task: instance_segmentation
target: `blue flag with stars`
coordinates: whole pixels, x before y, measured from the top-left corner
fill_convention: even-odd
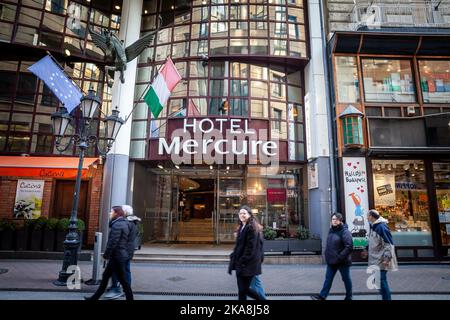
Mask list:
[[[59,66],[55,63],[51,57],[47,55],[27,69],[41,79],[60,101],[68,111],[69,113],[79,105],[82,94],[78,88],[73,83]]]

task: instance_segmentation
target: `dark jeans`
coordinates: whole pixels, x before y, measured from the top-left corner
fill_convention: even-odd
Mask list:
[[[131,273],[130,269],[131,259],[130,259],[126,261],[125,266],[126,279],[129,285],[131,286],[131,281],[132,281],[131,277]],[[112,283],[111,287],[113,290],[119,288],[119,281],[117,276],[116,273],[113,273],[112,276],[112,280],[111,278]]]
[[[392,300],[391,298],[391,294],[389,286],[387,280],[387,270],[380,270],[380,291],[383,300]]]
[[[125,270],[126,261],[121,261],[114,258],[111,258],[108,262],[105,269],[103,273],[102,280],[98,289],[93,295],[90,299],[98,300],[105,291],[109,281],[113,273],[116,273],[117,277],[124,291],[127,300],[133,300],[133,294],[131,288],[126,279]]]
[[[254,290],[250,288],[250,285],[253,278],[253,276],[237,276],[238,293],[239,299],[240,300],[247,300],[247,296],[248,296],[256,300],[264,300]]]
[[[326,275],[322,290],[321,290],[320,294],[324,299],[328,296],[331,288],[334,277],[338,270],[340,273],[345,286],[346,292],[346,299],[352,299],[352,283],[350,275],[350,266],[344,265],[327,265]]]

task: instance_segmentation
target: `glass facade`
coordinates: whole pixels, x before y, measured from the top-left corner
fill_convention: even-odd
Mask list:
[[[164,129],[167,119],[194,114],[206,117],[254,118],[268,121],[272,137],[289,142],[289,161],[305,161],[305,154],[303,100],[303,75],[301,66],[294,68],[286,63],[260,63],[253,56],[280,56],[298,58],[307,58],[303,1],[239,1],[192,1],[192,8],[174,9],[162,2],[160,7],[152,4],[156,1],[144,1],[141,29],[142,36],[156,27],[158,13],[163,17],[162,26],[151,48],[146,49],[139,58],[136,80],[135,100],[136,106],[133,116],[133,126],[136,133],[132,138],[131,157],[137,159],[147,158],[146,153],[148,139],[163,137],[169,132]],[[183,78],[172,93],[168,105],[156,120],[147,110],[142,97],[164,61],[170,54],[178,71]]]
[[[112,1],[94,2],[58,0],[22,0],[19,5],[16,1],[0,1],[0,39],[7,42],[36,47],[55,52],[78,57],[81,62],[83,58],[101,61],[104,55],[92,42],[86,31],[88,21],[92,28],[98,31],[103,27],[117,32],[120,26],[120,9],[113,7]],[[27,70],[35,61],[9,59],[0,62],[0,152],[41,155],[60,154],[54,147],[50,115],[60,107],[59,101],[45,85],[45,84]],[[105,134],[103,124],[100,120],[107,114],[111,114],[111,89],[104,85],[104,72],[94,63],[76,62],[63,65],[64,70],[85,94],[91,86],[102,99],[101,111],[94,115],[92,132],[102,138]],[[75,155],[75,148],[68,148],[63,155]],[[88,156],[95,156],[97,152],[93,149],[88,149]],[[73,133],[73,128],[69,126],[67,134]],[[114,5],[121,6],[121,0]],[[71,125],[78,126],[78,120]],[[37,60],[43,56],[35,56]],[[14,28],[18,31],[13,33]]]
[[[438,60],[419,60],[420,81],[423,97],[423,103],[450,103],[450,61]]]

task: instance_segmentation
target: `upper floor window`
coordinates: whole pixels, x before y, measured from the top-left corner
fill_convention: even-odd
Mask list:
[[[368,102],[415,102],[416,100],[414,82],[411,67],[411,62],[408,60],[397,60],[378,58],[376,59],[368,58],[366,59],[362,59],[364,87],[365,93],[365,100]]]
[[[356,57],[342,56],[336,56],[335,59],[335,64],[337,87],[337,94],[339,102],[359,102],[360,98],[359,93],[359,82],[358,77],[357,62]]]
[[[419,60],[420,76],[420,80],[424,103],[450,103],[450,61],[426,60]]]

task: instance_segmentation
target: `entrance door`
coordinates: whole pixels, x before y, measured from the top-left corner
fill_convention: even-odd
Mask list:
[[[59,219],[64,218],[70,219],[73,203],[74,190],[75,186],[75,181],[67,180],[57,180],[56,184],[53,211],[52,216]],[[88,181],[82,181],[81,183],[78,206],[77,217],[78,219],[82,219],[87,225],[87,209]],[[88,239],[84,236],[84,240]]]
[[[176,228],[177,232],[175,237],[177,241],[188,242],[212,242],[214,234],[213,232],[215,197],[215,180],[208,176],[200,176],[193,172],[188,172],[188,174],[179,176],[178,179],[178,207],[179,217]]]

